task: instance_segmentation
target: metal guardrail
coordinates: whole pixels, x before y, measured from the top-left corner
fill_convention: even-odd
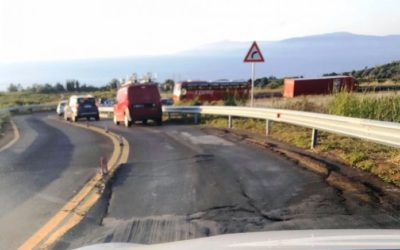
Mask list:
[[[163,113],[181,113],[202,115],[201,114],[224,116],[228,116],[228,127],[232,129],[232,117],[238,117],[253,118],[266,120],[266,135],[270,134],[272,121],[286,123],[306,127],[313,129],[311,147],[316,145],[319,130],[362,139],[371,141],[382,144],[400,148],[400,124],[398,123],[347,117],[307,112],[267,108],[234,107],[220,106],[163,106]],[[39,104],[35,105],[28,105],[9,107],[11,108],[0,109],[0,113],[6,112],[17,113],[43,111],[52,111],[56,109],[56,104]],[[99,107],[100,113],[111,117],[113,113],[113,107]],[[196,121],[199,116],[195,116]]]
[[[55,104],[33,104],[31,105],[25,105],[9,107],[9,108],[0,109],[0,113],[10,112],[11,113],[20,113],[29,112],[48,111],[52,111],[56,110],[57,105]]]
[[[100,117],[105,118],[112,118],[113,114],[113,107],[99,107],[98,110],[99,108]]]
[[[333,133],[372,141],[377,143],[400,148],[400,124],[397,123],[346,117],[308,112],[294,111],[281,109],[263,108],[237,107],[215,106],[163,106],[163,112],[168,113],[180,113],[203,114],[224,116],[228,116],[228,126],[232,128],[232,117],[241,117],[261,119],[266,120],[266,135],[270,134],[271,128],[271,121],[280,122],[306,127],[313,129],[311,144],[312,149],[316,145],[317,141],[318,130],[325,131]]]
[[[100,113],[113,113],[113,107],[100,107],[98,108]]]
[[[311,144],[312,149],[317,143],[318,130],[325,131],[337,134],[363,139],[382,144],[400,148],[400,124],[398,123],[348,117],[308,112],[296,111],[280,109],[264,108],[236,107],[218,106],[163,106],[163,113],[169,113],[204,114],[211,115],[228,116],[228,127],[232,128],[232,117],[238,117],[253,118],[266,120],[266,134],[269,135],[271,131],[271,121],[280,122],[296,125],[313,129]],[[113,107],[102,107],[99,112],[113,113]]]

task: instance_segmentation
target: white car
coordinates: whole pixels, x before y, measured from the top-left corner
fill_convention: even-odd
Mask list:
[[[58,103],[56,111],[59,116],[63,116],[64,112],[64,109],[65,107],[68,103],[68,101],[66,100],[62,101],[61,101]]]

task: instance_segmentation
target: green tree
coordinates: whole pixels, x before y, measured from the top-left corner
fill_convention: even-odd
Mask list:
[[[65,86],[67,87],[65,87],[68,92],[71,92],[75,90],[75,81],[73,80],[67,80]]]
[[[66,90],[71,92],[74,91],[80,91],[80,82],[77,80],[67,80],[66,83]]]
[[[170,79],[167,79],[162,85],[162,87],[161,85],[163,91],[169,92],[172,91],[175,83],[174,80]]]
[[[75,83],[75,91],[80,91],[80,85],[79,81],[76,80]]]
[[[17,92],[18,91],[18,87],[17,84],[10,83],[10,85],[8,87],[8,92]]]
[[[269,84],[270,81],[269,80],[267,77],[263,77],[263,78],[256,79],[254,83],[255,86],[258,87],[264,88],[265,87]]]
[[[119,80],[115,78],[114,78],[107,84],[110,90],[111,89],[118,89],[118,88],[120,85],[121,84]]]
[[[54,87],[56,92],[64,92],[65,90],[64,86],[60,83],[58,82],[57,82]]]

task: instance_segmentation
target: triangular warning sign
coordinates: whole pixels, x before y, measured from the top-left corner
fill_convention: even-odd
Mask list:
[[[256,42],[254,41],[249,50],[245,58],[244,57],[244,62],[264,62],[264,59],[260,49],[259,48]]]

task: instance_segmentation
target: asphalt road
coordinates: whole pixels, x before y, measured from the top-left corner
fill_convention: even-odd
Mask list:
[[[85,183],[97,170],[98,159],[103,154],[109,155],[112,151],[112,144],[108,139],[91,132],[56,121],[57,117],[48,113],[41,114],[17,116],[13,118],[21,135],[20,139],[9,148],[0,153],[0,249],[15,249],[19,246],[50,219]]]
[[[54,249],[72,249],[80,246],[103,242],[131,242],[148,244],[194,238],[227,233],[291,229],[384,228],[400,228],[400,214],[383,211],[379,207],[365,204],[330,186],[320,176],[300,167],[296,163],[268,150],[238,140],[235,136],[228,134],[223,137],[216,136],[211,130],[204,130],[197,126],[175,125],[166,125],[161,127],[136,125],[130,128],[112,125],[109,121],[99,122],[128,139],[131,151],[129,162],[118,171],[112,183],[100,202],[94,207],[80,225],[71,231],[58,242]]]

